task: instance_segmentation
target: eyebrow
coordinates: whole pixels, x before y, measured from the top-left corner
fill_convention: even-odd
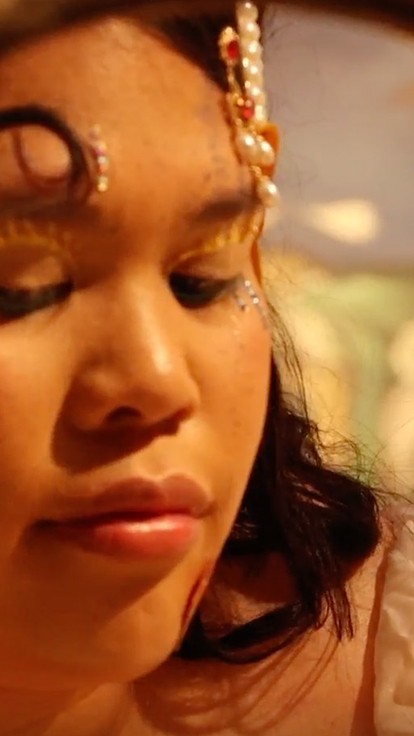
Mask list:
[[[230,190],[228,189],[215,192],[211,198],[203,202],[200,206],[193,209],[188,213],[188,218],[200,224],[207,224],[222,221],[231,220],[243,214],[253,212],[259,205],[259,201],[254,188],[252,184]]]
[[[231,222],[244,214],[253,214],[262,205],[252,184],[248,183],[237,188],[218,190],[208,199],[202,202],[198,206],[190,208],[185,212],[185,218],[189,223],[197,225],[212,225],[219,223]],[[81,222],[94,222],[98,225],[102,215],[100,203],[88,200],[77,202],[64,201],[56,205],[46,205],[38,210],[39,217],[53,216],[64,221],[71,220],[75,217]],[[119,214],[115,217],[114,230],[120,229],[120,219]]]
[[[185,219],[195,225],[212,225],[219,223],[231,222],[244,214],[253,214],[261,204],[254,186],[248,182],[243,185],[233,189],[227,188],[220,190],[216,190],[210,198],[205,200],[195,207],[189,208],[185,213]],[[58,203],[39,203],[32,213],[41,220],[52,218],[62,222],[67,222],[75,217],[80,222],[94,222],[98,225],[102,215],[100,203],[87,199],[79,201],[62,201]],[[29,212],[22,212],[21,215],[30,216]],[[115,228],[120,228],[119,218],[117,222]]]

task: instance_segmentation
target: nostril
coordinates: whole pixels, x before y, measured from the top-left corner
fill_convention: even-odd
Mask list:
[[[139,412],[135,409],[128,406],[119,407],[111,412],[110,413],[107,418],[107,423],[114,424],[118,423],[122,423],[123,421],[134,420],[138,419],[140,417]]]

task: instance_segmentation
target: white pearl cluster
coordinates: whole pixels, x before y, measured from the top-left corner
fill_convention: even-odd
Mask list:
[[[268,119],[264,78],[263,48],[261,42],[261,31],[258,21],[259,14],[256,5],[249,1],[238,1],[236,7],[238,33],[227,28],[223,33],[221,42],[223,57],[227,64],[229,72],[230,100],[233,121],[236,127],[235,143],[239,158],[250,166],[257,181],[257,193],[264,206],[273,208],[278,202],[278,190],[273,181],[265,172],[274,166],[276,158],[275,150],[262,133]],[[235,72],[235,51],[233,43],[239,50],[241,88]]]
[[[240,155],[252,165],[256,165],[262,167],[267,168],[273,165],[275,161],[275,152],[271,145],[261,136],[255,135],[249,131],[240,131],[237,137],[237,148]]]
[[[259,122],[264,122],[267,120],[266,97],[264,89],[264,77],[263,48],[260,42],[261,36],[261,30],[258,22],[258,10],[255,4],[251,2],[237,2],[237,16],[241,50],[242,56],[242,66],[246,92],[255,103],[255,119]]]
[[[271,178],[263,174],[261,169],[268,169],[274,165],[276,157],[275,151],[271,145],[257,130],[257,125],[264,124],[268,119],[264,78],[263,48],[261,42],[261,30],[258,22],[258,9],[254,3],[247,1],[237,2],[237,17],[242,59],[242,71],[245,90],[248,96],[254,103],[253,121],[256,125],[251,125],[249,130],[240,130],[237,137],[237,147],[239,154],[253,167],[257,167],[256,172],[258,180],[257,189],[258,196],[266,207],[274,207],[278,201],[278,190]]]

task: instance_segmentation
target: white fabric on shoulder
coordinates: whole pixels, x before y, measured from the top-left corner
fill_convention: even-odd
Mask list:
[[[378,736],[414,736],[414,505],[393,508],[392,519],[395,525],[396,542],[388,556],[386,573],[375,652],[375,722]]]

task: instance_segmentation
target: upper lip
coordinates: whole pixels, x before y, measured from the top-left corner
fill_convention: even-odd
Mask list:
[[[82,497],[78,495],[74,498],[66,497],[64,509],[45,520],[49,522],[67,523],[116,515],[146,515],[151,516],[173,513],[182,513],[198,518],[206,515],[212,504],[211,498],[205,488],[195,480],[187,476],[176,474],[158,480],[146,477],[134,477],[101,485],[100,487]]]

